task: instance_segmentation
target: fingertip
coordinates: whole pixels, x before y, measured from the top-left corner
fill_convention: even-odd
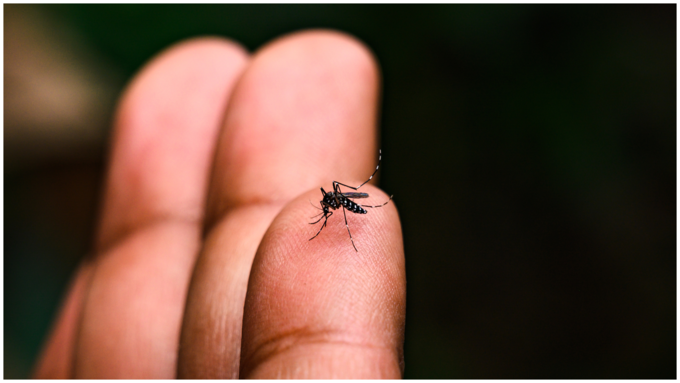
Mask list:
[[[130,113],[134,114],[141,107],[149,108],[149,102],[153,107],[159,101],[173,102],[176,92],[163,92],[162,89],[184,87],[185,93],[179,94],[185,97],[192,83],[195,90],[204,84],[223,87],[230,90],[233,82],[248,62],[249,54],[243,46],[232,40],[214,36],[205,36],[187,39],[172,45],[157,54],[148,61],[125,89],[117,115],[119,119],[125,119]],[[122,129],[128,125],[123,123]]]
[[[319,236],[309,241],[319,228],[310,229],[308,224],[312,212],[307,200],[318,197],[318,190],[311,190],[289,203],[271,224],[259,248],[252,268],[244,312],[241,370],[243,377],[393,377],[400,377],[401,371],[405,302],[405,278],[403,245],[398,214],[394,204],[372,209],[365,215],[347,213],[348,224],[359,252],[352,247],[342,213],[337,209]],[[367,203],[380,204],[389,197],[378,188],[368,185],[362,188],[371,195]],[[367,364],[358,363],[350,356],[361,354],[363,360],[373,360]],[[323,365],[334,370],[324,372],[315,370],[315,365]]]
[[[265,56],[263,60],[267,60],[267,56],[290,57],[294,60],[298,59],[303,61],[310,57],[319,62],[319,66],[326,65],[342,68],[343,73],[348,77],[356,76],[358,80],[370,82],[380,82],[380,70],[377,58],[371,49],[356,37],[345,32],[328,29],[309,29],[293,32],[275,39],[264,46],[252,58],[258,62],[261,56]],[[308,57],[300,57],[301,54]]]
[[[244,48],[230,40],[214,37],[202,37],[187,40],[171,46],[154,57],[143,67],[126,88],[116,111],[109,168],[96,249],[104,249],[133,229],[160,216],[179,216],[185,220],[199,221],[203,213],[203,203],[214,145],[233,88],[248,61],[248,54]]]
[[[255,52],[234,93],[234,98],[226,117],[224,133],[220,138],[216,161],[214,188],[229,191],[225,193],[214,192],[209,199],[209,211],[221,212],[239,204],[267,201],[287,202],[305,190],[319,183],[326,175],[329,169],[335,169],[337,177],[360,174],[375,162],[376,128],[379,87],[377,62],[366,46],[350,36],[337,32],[321,30],[313,30],[293,33],[274,40]]]
[[[318,205],[322,197],[318,188],[307,191],[290,202],[282,209],[270,226],[258,251],[268,258],[273,254],[285,258],[286,262],[318,257],[331,258],[338,263],[356,262],[363,263],[367,262],[380,263],[386,260],[395,264],[401,264],[403,260],[403,245],[400,220],[395,201],[388,195],[377,187],[367,183],[360,190],[370,195],[367,199],[355,199],[354,202],[363,205],[374,205],[376,208],[365,208],[367,214],[356,214],[347,209],[343,215],[343,209],[331,210],[332,215],[328,218],[326,226],[317,237],[312,239],[324,222],[324,218],[317,222],[320,211],[310,206],[310,202]],[[350,233],[357,247],[359,255],[352,247]],[[275,246],[275,248],[262,248],[262,246]],[[345,215],[348,220],[345,226]]]

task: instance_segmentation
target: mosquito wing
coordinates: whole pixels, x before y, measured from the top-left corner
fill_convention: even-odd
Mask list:
[[[368,193],[352,192],[341,192],[342,196],[352,199],[367,198],[369,197]]]

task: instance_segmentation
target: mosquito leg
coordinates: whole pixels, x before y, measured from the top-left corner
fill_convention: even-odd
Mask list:
[[[381,207],[386,205],[391,199],[392,201],[393,196],[393,194],[386,202],[380,205],[359,205],[359,206],[371,208]]]
[[[314,216],[310,217],[310,219],[313,219],[317,217],[322,214],[325,214],[322,212]],[[319,220],[316,221],[309,224],[314,224],[318,223],[321,219],[320,217]]]
[[[329,212],[331,213],[326,216],[325,214],[324,216],[319,218],[320,219],[316,221],[309,224],[313,224],[311,225],[318,223],[321,219],[326,218],[327,221],[327,218],[331,216],[333,213],[334,212]],[[316,217],[315,215],[314,217],[310,217],[312,218]],[[320,213],[323,214],[323,213],[324,212]],[[325,223],[324,224],[325,226]]]
[[[322,225],[320,229],[317,233],[316,235],[309,239],[309,241],[310,241],[318,236],[323,228],[326,226],[328,217],[332,216],[333,212],[329,212],[331,213],[326,216],[324,216],[326,219],[324,223]],[[321,219],[320,217],[319,221],[318,221],[314,223],[318,223]]]
[[[343,214],[345,219],[345,223],[350,237],[350,239],[354,248],[357,253],[358,251],[353,241],[353,239],[347,223],[346,215],[344,205],[343,208]]]
[[[354,190],[357,190],[364,185],[370,181],[377,172],[379,168],[381,161],[381,151],[379,148],[379,156],[378,165],[377,165],[375,170],[371,176],[363,183],[357,187],[353,187],[336,181],[333,181],[334,191],[338,191],[340,190],[336,188],[340,185],[350,188]]]

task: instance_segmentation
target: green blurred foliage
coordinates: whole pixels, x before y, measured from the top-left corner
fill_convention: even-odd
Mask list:
[[[115,5],[43,5],[39,6],[73,26],[93,51],[113,63],[130,77],[157,52],[183,39],[203,35],[227,36],[252,50],[283,34],[306,28],[333,28],[355,35],[373,50],[382,67],[384,88],[381,121],[383,160],[380,186],[394,196],[402,217],[407,259],[408,299],[405,353],[407,378],[676,378],[676,160],[676,5]],[[59,248],[57,217],[39,230],[32,220],[45,212],[26,213],[32,203],[14,204],[23,195],[21,174],[6,179],[5,270],[5,377],[26,377],[77,257],[86,251],[85,235],[75,236],[80,242]]]

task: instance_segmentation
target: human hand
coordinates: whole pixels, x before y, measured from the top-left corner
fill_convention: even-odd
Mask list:
[[[404,254],[399,219],[393,202],[362,216],[347,214],[358,253],[352,246],[342,217],[331,218],[319,237],[309,241],[319,228],[307,224],[318,211],[308,205],[321,199],[320,187],[328,188],[333,180],[357,186],[371,174],[377,162],[376,127],[379,80],[377,65],[368,50],[349,36],[327,31],[309,31],[290,35],[268,44],[251,57],[235,43],[217,38],[194,39],[174,46],[151,61],[132,82],[122,97],[115,120],[110,160],[93,254],[78,270],[36,367],[37,378],[237,378],[399,378],[403,370],[403,341],[405,302]],[[389,196],[368,183],[360,189],[371,196],[366,204],[382,204]]]

